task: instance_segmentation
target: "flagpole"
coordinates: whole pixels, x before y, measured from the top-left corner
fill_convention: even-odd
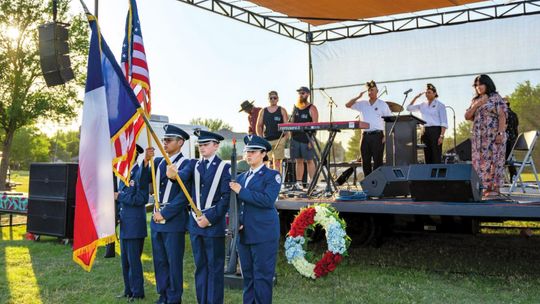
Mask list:
[[[139,112],[141,116],[144,120],[147,128],[151,135],[168,165],[171,165],[172,163],[170,159],[164,149],[159,139],[152,128],[144,110],[140,106],[137,111]],[[192,198],[178,174],[174,177],[180,186],[189,203],[191,208],[197,216],[201,216],[202,212],[197,207],[194,202]]]
[[[158,211],[160,206],[159,199],[158,191],[155,174],[155,165],[153,161],[150,161],[151,174],[152,180],[152,186],[154,198],[154,211]],[[151,146],[151,138],[150,131],[148,127],[148,124],[146,124],[146,128],[147,138],[148,148],[152,147]],[[142,91],[145,101],[143,102],[145,109],[144,108],[146,115],[147,113],[148,116],[149,112],[147,108],[147,96],[144,90]]]

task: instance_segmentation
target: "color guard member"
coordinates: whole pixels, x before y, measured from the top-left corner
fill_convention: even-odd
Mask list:
[[[275,205],[281,186],[281,177],[278,171],[265,167],[263,161],[267,154],[272,148],[269,142],[258,136],[248,136],[244,138],[247,163],[250,165],[250,170],[240,175],[237,182],[230,182],[231,189],[238,194],[239,202],[239,225],[240,229],[238,249],[243,277],[243,303],[255,304],[272,303],[272,290],[280,236],[278,212]]]
[[[219,148],[219,144],[224,138],[218,134],[202,130],[195,133],[198,138],[199,151],[201,156],[201,160],[192,160],[188,166],[178,171],[173,165],[168,167],[167,176],[173,179],[177,173],[183,181],[192,181],[193,184],[191,194],[198,208],[203,212],[198,218],[192,210],[189,219],[189,230],[195,265],[195,284],[198,303],[210,304],[215,303],[224,303],[224,277],[226,213],[229,209],[230,191],[229,185],[230,179],[230,165],[221,160],[216,154]]]
[[[178,184],[168,179],[166,175],[167,169],[167,163],[163,157],[158,157],[153,160],[156,171],[156,183],[158,183],[159,199],[160,206],[159,210],[154,210],[153,219],[151,223],[151,232],[153,259],[157,291],[160,296],[156,303],[181,303],[183,291],[183,260],[185,245],[185,235],[188,218],[188,202],[186,197]],[[165,150],[175,167],[181,169],[189,165],[189,160],[182,155],[181,149],[185,141],[189,139],[189,134],[174,125],[168,124],[164,126],[165,134],[163,140],[163,145]],[[154,155],[154,149],[148,147],[144,165],[147,171],[147,175],[151,176],[148,164]],[[192,186],[186,180],[186,187]]]
[[[149,198],[149,182],[147,173],[140,176],[142,172],[137,161],[138,156],[143,153],[144,149],[137,144],[137,147],[134,166],[131,171],[131,179],[128,187],[121,181],[118,190],[115,194],[115,199],[118,203],[119,209],[121,259],[124,283],[124,293],[117,298],[127,297],[129,302],[138,299],[143,299],[145,295],[143,273],[141,258],[143,250],[144,240],[147,235],[146,210],[145,206]]]

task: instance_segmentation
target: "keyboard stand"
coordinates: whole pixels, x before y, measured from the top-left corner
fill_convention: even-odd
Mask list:
[[[337,129],[330,129],[329,132],[330,132],[328,140],[321,152],[321,147],[314,134],[314,132],[305,132],[312,146],[316,149],[315,158],[316,170],[314,175],[310,182],[307,192],[307,197],[312,196],[316,186],[321,173],[322,173],[326,181],[325,195],[330,196],[338,189],[336,184],[330,173],[330,162],[329,158],[331,149],[336,135],[339,130]]]

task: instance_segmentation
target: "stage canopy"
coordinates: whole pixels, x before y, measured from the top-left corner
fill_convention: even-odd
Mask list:
[[[293,16],[314,26],[333,23],[337,20],[358,20],[376,17],[416,12],[425,10],[445,8],[453,6],[457,6],[482,1],[476,0],[386,0],[305,0],[285,1],[263,0],[252,0],[253,3],[288,16]]]

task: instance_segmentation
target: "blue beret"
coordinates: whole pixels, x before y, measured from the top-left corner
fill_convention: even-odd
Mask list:
[[[163,128],[164,128],[165,131],[164,138],[174,138],[178,137],[187,140],[190,138],[189,134],[180,128],[175,126],[171,124],[165,124]]]
[[[244,141],[245,145],[244,151],[248,151],[263,150],[267,152],[271,151],[272,147],[270,143],[265,139],[259,136],[255,135],[248,135],[244,137]]]
[[[202,130],[197,130],[195,133],[196,136],[198,136],[198,138],[197,142],[200,143],[204,143],[212,141],[219,143],[220,141],[224,140],[224,137],[216,133],[211,132]]]

